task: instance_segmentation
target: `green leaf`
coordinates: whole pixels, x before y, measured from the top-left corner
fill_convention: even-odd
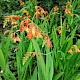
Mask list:
[[[66,36],[66,27],[65,26],[61,26],[62,34],[61,32],[60,43],[61,46],[64,44]]]
[[[61,72],[57,74],[53,77],[53,80],[59,80],[59,79],[63,74],[65,72]]]
[[[0,66],[4,71],[5,67],[5,61],[3,53],[1,49],[0,50]]]
[[[8,69],[8,72],[7,72],[12,80],[16,80],[15,76],[13,74],[10,70],[11,69],[6,68]]]
[[[53,60],[51,56],[51,54],[47,54],[48,53],[50,53],[50,50],[48,49],[46,49],[46,75],[47,80],[52,80],[53,76],[53,70],[54,72],[53,67]]]
[[[21,73],[22,73],[20,77],[19,76],[19,80],[25,80],[26,75],[26,71],[29,65],[31,60],[32,60],[32,57],[30,57],[25,63],[22,67],[21,69]]]
[[[41,52],[38,44],[35,39],[32,39],[33,46],[35,50],[36,53],[37,51],[37,53],[41,55],[39,56],[37,54],[36,58],[37,56],[37,60],[38,70],[38,76],[39,80],[46,80],[45,67],[44,59],[42,55],[41,54]]]
[[[37,66],[34,70],[33,75],[31,79],[32,80],[37,80]]]
[[[76,26],[74,30],[72,31],[71,36],[71,37],[67,39],[68,44],[67,45],[66,50],[65,48],[65,52],[66,54],[68,50],[69,50],[73,43],[73,38],[74,38],[77,26]]]
[[[2,80],[1,76],[0,79],[1,80]]]

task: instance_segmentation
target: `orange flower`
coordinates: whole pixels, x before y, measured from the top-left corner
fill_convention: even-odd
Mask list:
[[[17,25],[17,21],[14,20],[10,23],[13,25]]]
[[[80,52],[80,51],[77,45],[73,45],[68,51],[68,53],[72,54],[72,50],[74,47],[75,51],[76,52]]]
[[[30,23],[29,26],[29,31],[27,36],[26,37],[26,38],[31,39],[34,37],[37,37],[42,38],[41,32],[37,29],[33,23]]]
[[[37,19],[39,15],[43,18],[43,16],[47,14],[49,12],[45,11],[44,10],[43,8],[39,6],[35,6],[36,11],[35,14]]]
[[[12,17],[16,20],[18,20],[22,17],[20,16],[14,16]]]
[[[68,32],[70,32],[70,29],[68,29]]]
[[[72,54],[72,46],[68,51],[68,53]]]
[[[58,33],[61,34],[62,32],[63,31],[58,29]]]
[[[36,53],[34,53],[33,52],[32,57],[35,57],[36,55]]]
[[[42,37],[40,30],[36,28],[36,27],[32,22],[30,25],[30,29],[32,32],[33,37],[43,38]]]
[[[28,11],[24,9],[23,12],[24,13],[27,15],[29,15],[29,12]]]
[[[56,5],[54,8],[55,11],[58,11],[59,9]]]
[[[26,37],[26,38],[30,39],[34,38],[33,37],[32,31],[29,31]]]
[[[66,4],[66,8],[64,12],[66,13],[64,14],[70,14],[72,17],[73,15],[70,10],[71,10],[72,6],[70,2],[67,2]]]
[[[23,14],[24,12],[29,19],[31,17],[29,13],[25,8],[23,11]]]
[[[21,0],[20,1],[20,5],[24,5],[24,2]]]
[[[11,32],[11,30],[6,30],[5,32],[4,30],[4,35],[6,35],[6,34]]]
[[[25,31],[28,27],[29,21],[27,20],[24,22],[23,20],[20,24],[20,31]],[[25,22],[26,22],[26,23],[25,24]]]
[[[9,16],[6,16],[6,18],[9,18],[12,22],[13,19],[18,20],[22,17],[21,16],[13,15]]]
[[[77,45],[73,45],[75,49],[75,52],[80,52],[80,51]]]
[[[70,5],[71,3],[69,1],[65,4]]]
[[[73,15],[70,11],[70,15],[73,16]]]
[[[33,23],[30,23],[29,27],[29,31],[27,36],[26,37],[26,38],[31,39],[35,36],[35,27]]]
[[[23,31],[27,28],[24,26],[23,20],[20,24],[20,31]]]
[[[35,32],[36,36],[36,37],[40,38],[44,38],[43,37],[40,31],[36,29],[35,31],[36,33]]]
[[[50,48],[52,47],[52,45],[50,41],[50,40],[49,36],[46,41],[47,43],[47,47]]]
[[[65,14],[70,14],[72,16],[74,15],[71,13],[69,8],[66,8],[65,10]]]
[[[72,9],[72,6],[70,2],[68,1],[66,4],[66,5],[71,7]]]
[[[65,12],[67,14],[71,13],[70,12],[69,8],[66,7]]]
[[[45,10],[43,8],[39,6],[39,10],[40,9],[42,14],[47,14],[47,11],[43,11]]]
[[[40,13],[39,14],[38,8],[35,13],[36,18],[38,18]]]
[[[20,42],[21,41],[18,35],[13,32],[10,37],[13,42],[16,43],[17,41]]]

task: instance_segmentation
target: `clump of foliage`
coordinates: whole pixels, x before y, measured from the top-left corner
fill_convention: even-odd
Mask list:
[[[80,60],[80,50],[79,41],[77,40],[74,43],[74,37],[76,40],[78,35],[79,38],[79,34],[76,34],[76,30],[78,29],[79,19],[80,19],[79,14],[76,10],[78,10],[80,1],[73,1],[71,0],[65,3],[63,4],[65,5],[56,5],[52,7],[52,9],[47,11],[47,9],[45,9],[39,5],[38,6],[38,1],[34,0],[31,0],[23,2],[24,1],[20,0],[20,4],[22,8],[14,13],[14,14],[6,16],[5,17],[3,25],[3,28],[5,28],[4,34],[2,37],[0,51],[0,66],[1,70],[0,74],[0,78],[4,80],[17,80],[15,79],[22,80],[72,80],[76,79],[75,80],[79,79],[80,71],[79,72],[80,64],[79,66]]]

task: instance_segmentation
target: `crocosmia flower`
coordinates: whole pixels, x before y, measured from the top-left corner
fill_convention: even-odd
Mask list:
[[[25,31],[28,27],[28,25],[29,21],[27,20],[24,22],[23,20],[20,24],[20,31]]]

